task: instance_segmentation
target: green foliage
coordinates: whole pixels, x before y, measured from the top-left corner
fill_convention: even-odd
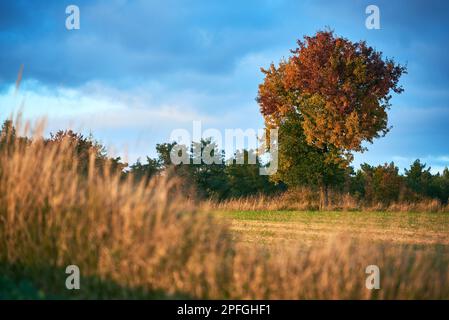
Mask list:
[[[437,184],[440,191],[439,197],[444,203],[448,203],[449,201],[449,169],[446,167],[444,170],[442,175],[438,175],[437,180]]]
[[[430,167],[426,169],[426,164],[422,164],[418,158],[411,166],[409,170],[405,169],[405,178],[407,186],[413,191],[419,194],[422,194],[428,196],[436,195],[434,181],[432,174],[430,172]]]
[[[398,168],[393,163],[381,165],[375,167],[364,163],[356,173],[351,174],[347,177],[348,187],[348,191],[352,194],[368,203],[379,203],[388,204],[395,201],[399,201],[414,202],[425,199],[438,199],[444,204],[448,203],[449,193],[449,171],[447,168],[441,173],[433,174],[430,172],[431,168],[426,168],[426,164],[421,163],[418,158],[411,165],[409,169],[405,169],[404,175],[401,175]]]
[[[418,158],[411,166],[409,170],[405,169],[405,177],[407,185],[411,190],[418,194],[423,195],[430,198],[436,198],[444,203],[448,203],[449,193],[449,171],[446,167],[442,174],[438,173],[436,175],[432,175],[430,171],[431,169],[430,167],[426,169],[426,164],[422,164]]]
[[[269,180],[268,176],[264,175],[260,175],[259,170],[262,165],[257,157],[256,159],[256,163],[250,164],[248,160],[255,157],[254,150],[243,150],[235,154],[234,158],[229,161],[225,169],[225,173],[227,178],[227,183],[228,189],[226,193],[227,198],[237,198],[261,193],[262,194],[267,194],[275,192],[282,189],[283,185],[280,184],[276,185]],[[244,164],[239,164],[238,159],[242,159]]]
[[[221,200],[229,198],[236,198],[258,194],[274,192],[282,188],[282,184],[277,186],[269,180],[267,176],[263,176],[259,174],[259,170],[262,165],[258,159],[254,164],[249,164],[248,159],[256,156],[253,151],[244,150],[236,153],[232,159],[225,160],[224,151],[219,149],[216,143],[210,138],[207,139],[203,139],[199,142],[193,142],[189,149],[187,146],[179,146],[186,152],[188,152],[188,163],[174,165],[171,161],[170,154],[173,148],[178,145],[175,143],[165,143],[157,144],[156,149],[158,155],[158,159],[152,159],[147,157],[147,164],[143,165],[139,161],[130,167],[129,174],[135,175],[139,179],[145,176],[149,178],[161,171],[165,170],[171,174],[181,178],[184,181],[185,189],[188,193],[193,188],[197,196],[201,198],[212,198],[217,200]],[[202,156],[205,153],[209,153],[211,159],[215,160],[211,163],[206,163]]]
[[[159,159],[155,159],[148,157],[146,158],[147,162],[144,164],[142,164],[139,158],[136,163],[130,166],[130,171],[136,179],[136,180],[140,181],[145,178],[149,179],[156,175],[161,169],[162,165]]]
[[[201,196],[211,198],[222,199],[226,197],[229,189],[228,180],[226,175],[224,159],[224,152],[219,150],[217,144],[210,139],[203,139],[199,142],[193,142],[190,151],[190,165],[185,165],[185,170],[188,170],[188,175],[197,188],[198,191]],[[203,153],[209,153],[211,159],[215,159],[212,163],[206,164],[201,156]]]
[[[302,124],[302,115],[292,111],[279,126],[279,147],[278,151],[279,161],[278,172],[271,178],[277,182],[283,182],[289,186],[319,186],[323,185],[327,186],[340,184],[344,181],[345,169],[340,166],[337,161],[329,162],[327,158],[330,151],[312,146],[307,143]]]
[[[26,137],[22,137],[17,135],[16,129],[13,124],[12,120],[6,120],[2,125],[0,132],[0,150],[5,149],[11,153],[15,147],[22,147],[27,145],[31,141]]]
[[[80,174],[87,174],[89,158],[93,156],[97,167],[107,167],[121,172],[125,175],[132,175],[137,181],[148,180],[164,171],[181,178],[184,182],[188,191],[194,190],[199,198],[211,198],[219,200],[244,197],[259,194],[271,194],[284,190],[287,186],[293,188],[299,186],[314,187],[323,186],[337,186],[367,203],[379,203],[388,204],[397,200],[413,202],[427,198],[438,199],[444,204],[448,203],[449,193],[449,168],[445,169],[442,173],[432,174],[431,168],[417,160],[401,175],[394,163],[376,166],[364,164],[355,173],[351,167],[345,168],[333,162],[328,162],[326,151],[307,144],[301,124],[301,115],[293,112],[281,122],[279,129],[279,163],[278,172],[272,176],[259,175],[259,170],[263,165],[255,155],[253,150],[240,150],[230,159],[225,160],[224,153],[210,138],[192,143],[191,148],[184,147],[188,154],[189,163],[176,165],[171,162],[170,153],[176,143],[162,143],[156,145],[157,158],[147,157],[145,164],[139,160],[130,166],[125,174],[126,163],[122,163],[120,157],[114,158],[108,157],[105,147],[94,139],[72,131],[59,131],[45,140],[46,145],[67,142],[75,144],[76,155]],[[18,147],[25,147],[31,143],[31,139],[18,135],[12,121],[6,120],[0,130],[0,149],[7,149],[9,153]],[[215,163],[205,163],[201,155],[206,152],[216,159]],[[256,159],[255,163],[250,163],[249,159]]]
[[[106,164],[109,164],[111,169],[121,171],[128,165],[121,162],[121,157],[111,158],[108,157],[106,148],[97,141],[91,136],[86,137],[79,133],[77,133],[71,130],[60,130],[55,133],[57,134],[50,133],[50,138],[45,141],[46,144],[57,144],[66,143],[73,144],[75,148],[79,171],[83,174],[87,174],[88,170],[90,157],[93,157],[95,161],[95,166],[98,168],[104,168]]]
[[[171,143],[165,143],[157,144],[156,146],[156,150],[158,154],[158,160],[163,167],[166,168],[171,165],[170,153],[172,149],[176,144],[175,142]]]

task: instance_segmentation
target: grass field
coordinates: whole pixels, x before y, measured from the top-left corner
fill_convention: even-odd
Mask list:
[[[18,143],[0,153],[0,299],[79,298],[94,299],[187,297],[199,299],[449,299],[449,267],[448,215],[441,213],[304,212],[292,211],[213,211],[208,203],[198,203],[185,198],[181,182],[167,174],[139,183],[130,177],[123,179],[122,174],[107,167],[103,169],[97,167],[93,157],[88,161],[88,175],[83,175],[74,156],[75,146],[68,141],[58,144],[44,144],[40,139],[25,148]],[[381,271],[381,290],[368,290],[366,286],[366,266],[377,265]],[[69,290],[66,286],[66,266],[75,265],[80,269],[81,290]]]
[[[302,246],[316,244],[337,235],[343,235],[353,238],[395,244],[408,244],[420,246],[435,245],[449,246],[449,214],[445,213],[366,212],[324,212],[290,211],[218,211],[216,215],[228,220],[234,237],[238,241],[246,243],[269,244],[287,243],[298,244]]]

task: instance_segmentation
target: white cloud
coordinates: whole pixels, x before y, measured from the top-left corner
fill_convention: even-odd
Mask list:
[[[258,115],[257,106],[253,98],[246,104],[241,102],[241,96],[230,93],[219,94],[186,90],[175,91],[155,82],[146,83],[126,90],[122,90],[96,82],[90,82],[78,88],[55,87],[50,89],[35,81],[25,81],[18,95],[14,95],[14,88],[12,84],[0,97],[0,120],[21,112],[24,120],[33,123],[42,118],[47,120],[47,133],[70,128],[86,134],[91,132],[115,154],[123,156],[133,162],[139,157],[144,159],[146,155],[154,155],[154,144],[168,141],[172,130],[181,129],[192,131],[193,121],[201,121],[203,130],[214,128],[224,132],[225,128],[258,129],[262,124],[262,118]]]
[[[189,105],[188,101],[155,102],[151,94],[140,88],[127,91],[122,91],[96,83],[90,83],[78,89],[56,88],[51,92],[38,84],[34,84],[31,90],[22,90],[18,96],[14,95],[12,86],[0,98],[0,109],[4,118],[12,113],[22,112],[26,119],[34,120],[47,117],[50,127],[53,123],[90,128],[111,128],[176,126],[182,124],[190,123],[194,120],[201,120],[211,122],[217,121],[213,116],[202,114]]]

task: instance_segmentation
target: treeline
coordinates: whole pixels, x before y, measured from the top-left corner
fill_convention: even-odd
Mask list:
[[[87,136],[69,130],[57,132],[45,140],[46,145],[68,141],[75,144],[78,167],[81,174],[87,174],[90,157],[94,157],[96,167],[108,166],[108,168],[122,172],[123,177],[132,176],[138,181],[148,180],[156,175],[168,173],[181,178],[187,188],[201,198],[219,200],[231,199],[263,194],[268,195],[274,195],[287,189],[299,186],[305,186],[315,190],[317,187],[297,177],[309,174],[300,170],[301,166],[296,166],[296,171],[290,175],[282,174],[283,180],[276,176],[265,176],[259,174],[259,169],[264,165],[257,159],[256,164],[248,164],[248,159],[255,156],[253,150],[245,150],[237,152],[231,159],[226,159],[223,151],[218,149],[216,145],[210,139],[192,144],[188,150],[189,164],[173,165],[169,155],[176,143],[161,143],[156,146],[157,158],[146,157],[145,161],[139,160],[135,163],[130,165],[124,163],[120,157],[112,158],[108,156],[105,148],[91,136]],[[431,168],[417,160],[401,174],[398,167],[392,162],[384,165],[374,166],[365,163],[356,172],[352,167],[334,172],[332,188],[341,192],[346,193],[367,204],[377,203],[388,204],[398,202],[416,202],[427,199],[436,199],[444,204],[448,204],[449,192],[449,171],[447,167],[442,173],[432,174]],[[18,136],[11,121],[5,121],[0,132],[0,150],[20,146],[25,146],[31,142],[30,138]],[[192,151],[199,147],[202,152],[207,146],[208,152],[212,149],[211,155],[220,160],[212,164],[207,164]],[[10,143],[17,140],[21,143]]]
[[[191,183],[202,197],[220,200],[250,196],[262,194],[271,195],[284,191],[290,187],[305,186],[317,191],[317,186],[298,183],[293,184],[288,181],[271,180],[269,176],[259,175],[259,168],[263,165],[257,160],[257,164],[248,164],[248,158],[253,151],[248,149],[238,153],[231,159],[225,160],[222,151],[219,156],[223,164],[206,164],[201,160],[196,165],[193,153],[190,153],[190,164],[172,165],[169,157],[170,151],[176,143],[157,144],[158,159],[147,158],[145,163],[138,162],[130,166],[129,174],[133,174],[140,179],[144,177],[148,178],[169,168],[178,176]],[[358,200],[366,204],[374,204],[379,203],[387,205],[398,202],[417,202],[428,199],[437,199],[443,204],[447,204],[449,196],[449,169],[445,168],[442,173],[432,174],[431,168],[417,159],[401,174],[399,168],[392,162],[388,164],[374,166],[364,163],[357,171],[351,167],[341,171],[338,178],[334,179],[332,189],[349,194]],[[202,141],[201,145],[203,149],[211,141]],[[244,164],[237,164],[240,157],[244,157]],[[304,176],[309,173],[303,171]],[[218,153],[216,147],[214,152]]]
[[[253,150],[248,150],[238,151],[231,159],[225,159],[224,151],[218,149],[216,144],[209,139],[198,142],[193,142],[189,149],[187,147],[189,163],[173,165],[169,155],[176,143],[167,143],[157,144],[156,149],[158,156],[154,158],[147,157],[145,163],[138,161],[129,167],[127,173],[133,175],[139,180],[143,178],[147,179],[162,172],[170,171],[170,173],[181,178],[187,186],[194,188],[196,194],[203,198],[210,198],[216,200],[222,200],[232,198],[238,198],[258,194],[272,194],[286,189],[284,183],[275,183],[269,180],[268,176],[259,174],[259,170],[263,165],[256,156]],[[216,159],[213,163],[209,164],[204,161],[201,155],[206,147],[212,158]],[[250,158],[256,158],[255,164],[248,164]],[[194,150],[200,150],[200,152],[194,152]]]
[[[173,165],[169,155],[176,143],[162,143],[156,145],[157,158],[146,157],[145,161],[139,160],[135,163],[130,165],[124,163],[120,157],[112,158],[107,155],[106,148],[91,136],[87,136],[68,130],[61,130],[43,140],[45,144],[66,143],[74,144],[76,152],[76,161],[80,174],[87,174],[89,165],[89,159],[94,157],[96,168],[107,167],[111,170],[119,170],[124,178],[131,176],[138,182],[151,179],[155,175],[166,173],[180,178],[185,186],[185,191],[195,193],[196,197],[218,200],[243,197],[256,194],[273,194],[286,188],[283,184],[271,182],[268,177],[259,174],[259,168],[263,165],[257,160],[255,164],[248,164],[248,157],[255,156],[252,150],[246,150],[236,153],[232,159],[224,159],[224,151],[219,151],[215,144],[209,140],[204,140],[198,143],[193,143],[188,153],[191,164],[185,164]],[[21,145],[25,146],[32,141],[28,138],[17,135],[13,122],[8,120],[3,123],[0,133],[0,150],[14,148]],[[213,157],[219,159],[213,164],[206,164],[201,157],[196,158],[193,148],[200,148],[202,153],[206,146],[213,149],[209,152]],[[245,165],[238,164],[243,160]]]
[[[427,199],[438,199],[442,204],[447,204],[449,196],[449,171],[447,167],[441,173],[432,174],[429,167],[418,159],[413,162],[409,168],[404,170],[404,174],[399,174],[399,168],[392,162],[388,164],[374,166],[364,163],[357,172],[349,174],[345,187],[348,192],[367,203],[381,203],[388,204],[396,202],[416,202]]]

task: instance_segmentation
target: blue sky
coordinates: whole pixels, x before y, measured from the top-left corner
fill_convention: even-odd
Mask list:
[[[192,121],[201,121],[203,129],[262,128],[264,123],[255,100],[258,85],[262,80],[260,69],[289,55],[289,50],[295,47],[297,39],[329,26],[338,34],[355,41],[362,40],[408,67],[409,74],[404,76],[401,82],[405,89],[403,94],[393,97],[390,117],[391,133],[368,146],[369,151],[355,156],[355,166],[364,161],[374,164],[394,161],[401,167],[407,166],[418,157],[438,171],[449,164],[449,62],[447,58],[449,43],[449,3],[445,1],[281,1],[277,0],[239,1],[128,1],[124,0],[84,1],[0,1],[0,119],[22,110],[24,118],[32,120],[45,116],[48,120],[48,131],[69,127],[87,133],[91,132],[117,155],[126,155],[130,161],[153,154],[155,143],[167,141],[173,129],[182,128],[192,131]],[[381,30],[365,29],[365,9],[371,3],[380,8]],[[65,7],[75,3],[80,9],[81,30],[67,31]],[[16,94],[14,86],[21,63],[25,66],[20,91]]]

